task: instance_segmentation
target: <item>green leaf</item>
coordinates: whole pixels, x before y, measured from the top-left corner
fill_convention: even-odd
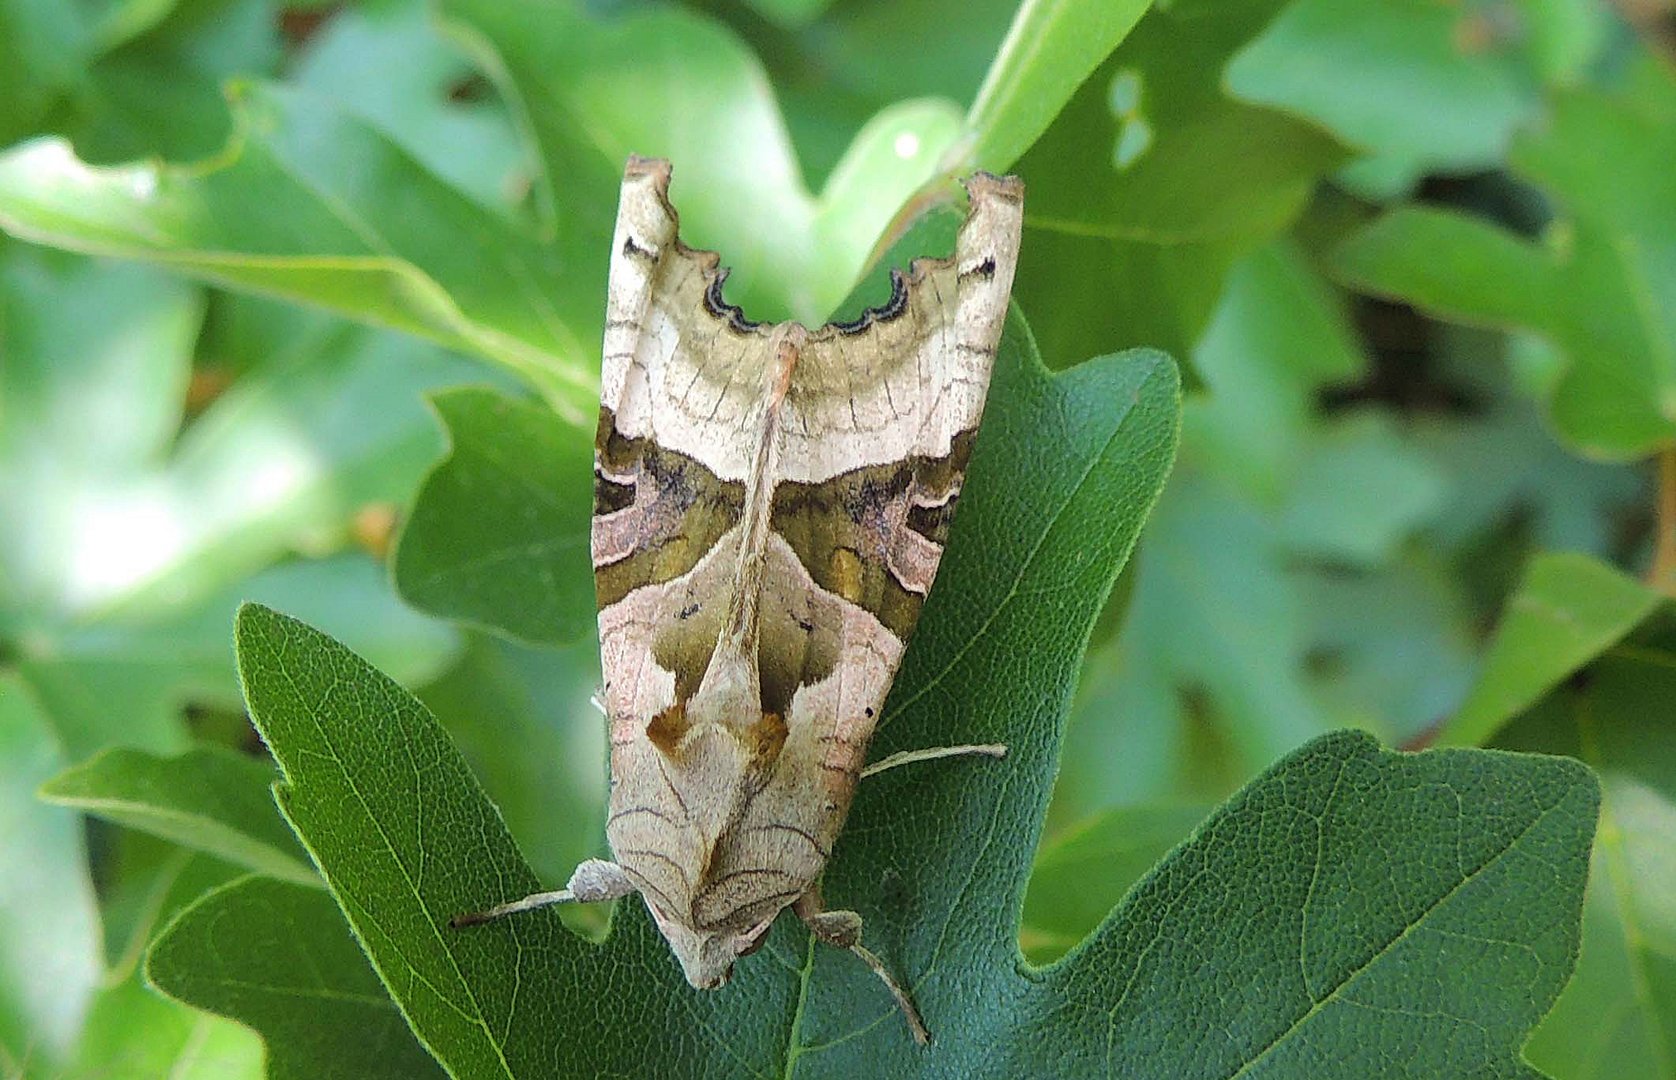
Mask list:
[[[1348,565],[1375,567],[1391,562],[1416,525],[1435,515],[1443,500],[1446,482],[1440,470],[1407,441],[1387,414],[1370,409],[1344,414],[1318,428],[1307,456],[1298,464],[1291,495],[1281,512],[1280,525],[1289,546],[1299,554]]]
[[[152,946],[146,961],[146,978],[170,996],[241,1018],[261,1034],[268,1048],[268,1080],[303,1078],[366,1080],[440,1077],[444,1074],[414,1038],[328,896],[319,890],[259,877],[245,877],[211,893],[176,917]]]
[[[109,1080],[111,1076],[166,1077],[193,1080],[257,1080],[263,1075],[261,1042],[254,1032],[235,1022],[172,1002],[146,986],[140,968],[144,953],[160,926],[204,893],[242,874],[241,869],[142,832],[94,827],[94,860],[99,869],[99,903],[104,925],[107,970],[83,1020],[74,1048],[53,1080]]]
[[[453,629],[414,611],[393,594],[384,564],[361,553],[349,552],[331,557],[282,563],[265,570],[223,595],[221,604],[213,608],[213,628],[223,635],[240,600],[285,607],[316,625],[340,628],[332,631],[395,677],[415,684],[436,676],[450,667],[460,654],[460,641]],[[235,690],[231,705],[241,701]]]
[[[1464,703],[1439,734],[1440,745],[1471,745],[1484,742],[1506,721],[1529,707],[1561,681],[1620,640],[1645,619],[1662,599],[1659,593],[1594,558],[1572,554],[1544,554],[1532,559],[1520,588],[1510,600],[1485,659],[1483,672]]]
[[[89,834],[97,839],[94,858],[99,866],[99,901],[104,931],[106,966],[105,986],[109,987],[137,973],[146,948],[164,923],[208,891],[248,872],[243,868],[185,848],[150,833],[89,823]]]
[[[818,199],[806,189],[779,107],[759,61],[723,25],[677,7],[644,9],[612,18],[594,18],[564,6],[529,7],[482,0],[446,0],[441,10],[522,108],[544,167],[537,187],[557,213],[560,236],[594,266],[604,268],[622,165],[630,153],[669,158],[675,166],[671,197],[681,213],[684,241],[717,250],[732,269],[727,295],[756,319],[798,318],[812,325],[829,316],[859,278],[878,239],[906,200],[937,172],[938,160],[959,131],[959,109],[945,100],[900,101],[874,116],[855,137]],[[603,311],[604,273],[584,288],[590,303]]]
[[[1371,224],[1335,253],[1335,268],[1347,279],[1406,299],[1427,310],[1452,319],[1476,323],[1536,325],[1558,304],[1563,305],[1565,284],[1546,250],[1487,222],[1458,211],[1411,206],[1397,209]]]
[[[1350,590],[1377,591],[1400,551],[1439,507],[1440,472],[1379,413],[1366,409],[1325,418],[1319,401],[1326,388],[1358,378],[1369,365],[1341,302],[1294,244],[1277,241],[1239,260],[1193,358],[1204,385],[1184,405],[1182,459],[1151,521],[1135,562],[1121,630],[1088,663],[1056,797],[1056,821],[1074,821],[1118,803],[1169,798],[1216,802],[1277,758],[1332,727],[1357,724],[1398,743],[1454,704],[1461,665],[1432,665],[1398,676],[1416,695],[1393,702],[1379,665],[1445,635],[1452,612],[1401,610],[1388,598],[1356,620],[1339,620],[1331,597]],[[1323,698],[1323,668],[1338,684]],[[1333,572],[1318,570],[1310,562],[1331,561]]]
[[[548,408],[511,399],[490,389],[451,390],[432,399],[452,448],[421,488],[397,549],[394,566],[396,585],[407,602],[435,615],[488,627],[528,642],[563,643],[590,633],[594,625],[594,588],[589,555],[593,474],[592,430],[565,423]]]
[[[181,714],[189,704],[237,708],[240,702],[227,628],[239,602],[248,599],[284,606],[328,627],[401,678],[419,680],[434,676],[457,655],[458,641],[452,629],[417,614],[394,597],[380,565],[363,555],[348,555],[280,564],[236,584],[179,614],[116,617],[27,639],[19,669],[44,704],[68,753],[83,758],[112,743],[165,753],[182,751],[188,745]]]
[[[1230,98],[1220,76],[1231,55],[1258,33],[1279,5],[1277,0],[1231,3],[1191,0],[1153,9],[1066,102],[1054,122],[1017,165],[1028,181],[1026,232],[1014,297],[1036,320],[1044,352],[1052,365],[1127,344],[1158,346],[1185,354],[1197,345],[1237,260],[1280,232],[1300,212],[1319,178],[1338,163],[1343,151],[1320,131],[1278,112]]]
[[[241,1024],[170,1001],[144,984],[138,973],[118,984],[101,990],[92,1004],[75,1049],[74,1059],[52,1080],[110,1080],[114,1077],[166,1077],[170,1080],[259,1080],[272,1075],[264,1069],[262,1042],[256,1034]]]
[[[156,28],[181,5],[181,0],[91,0],[89,4],[82,5],[83,12],[88,16],[96,44],[106,48],[117,47]]]
[[[163,751],[185,748],[179,710],[189,701],[238,703],[226,628],[239,599],[265,598],[303,611],[410,677],[435,671],[454,651],[452,634],[395,603],[378,566],[355,556],[262,570],[291,551],[339,547],[347,521],[366,503],[405,500],[440,444],[420,392],[472,369],[439,351],[324,317],[309,318],[244,301],[220,310],[243,328],[204,347],[218,357],[237,351],[247,370],[182,430],[193,349],[204,307],[200,292],[152,268],[106,263],[8,242],[0,243],[0,322],[5,328],[5,361],[0,376],[0,593],[0,632],[70,755],[83,758],[112,741]]]
[[[1305,595],[1286,566],[1291,555],[1271,511],[1231,496],[1212,478],[1187,468],[1185,459],[1160,501],[1130,572],[1134,575],[1121,632],[1092,659],[1072,723],[1060,790],[1061,813],[1075,819],[1122,801],[1176,797],[1215,802],[1276,758],[1329,730],[1335,720],[1315,698],[1306,667],[1311,644]]]
[[[0,147],[34,131],[59,96],[83,77],[92,52],[92,31],[82,10],[72,5],[38,3],[34,0],[0,0],[0,98],[7,106],[0,114]]]
[[[1131,886],[1142,878],[1207,815],[1204,807],[1145,804],[1109,810],[1044,842],[1037,855],[1023,909],[1020,944],[1026,958],[1040,967],[1058,959],[1096,929]]]
[[[586,263],[571,261],[429,173],[380,132],[307,94],[259,84],[245,86],[235,98],[236,133],[221,156],[203,165],[184,167],[145,165],[95,170],[74,159],[61,142],[34,142],[0,156],[0,225],[26,238],[78,250],[157,262],[221,284],[313,303],[376,325],[400,329],[498,361],[578,416],[590,415],[600,313],[592,286],[606,253],[589,250]]]
[[[935,97],[966,104],[974,99],[1020,6],[1019,0],[924,0],[911,4],[849,1],[835,4],[797,39],[798,51],[789,59],[794,70],[810,78],[805,108],[855,103],[849,109],[868,109],[908,98]],[[775,71],[777,84],[791,83],[788,72]],[[952,26],[960,26],[961,33],[949,33]]]
[[[1676,862],[1669,839],[1676,826],[1676,713],[1676,638],[1668,611],[1587,668],[1587,677],[1563,686],[1500,732],[1497,743],[1577,756],[1598,772],[1603,790],[1599,836],[1594,853],[1584,915],[1582,950],[1576,975],[1530,1043],[1531,1063],[1564,1078],[1612,1077],[1627,1080],[1660,1080],[1676,1068]]]
[[[292,883],[318,886],[319,882],[294,836],[274,811],[269,787],[276,778],[271,764],[219,747],[203,746],[174,758],[161,758],[144,752],[119,748],[106,750],[50,779],[39,789],[44,799],[126,826],[148,832]]]
[[[449,915],[536,886],[473,780],[418,704],[325,637],[263,609],[250,608],[239,625],[242,668],[254,714],[286,772],[283,804],[425,1042],[460,1076],[636,1071],[653,1061],[666,1071],[703,1072],[701,1053],[715,1068],[783,1071],[789,1054],[803,1071],[845,1070],[834,1055],[815,1050],[840,1032],[854,1034],[845,1051],[894,1058],[906,1037],[869,972],[810,952],[806,936],[783,925],[725,995],[693,995],[638,908],[624,904],[609,942],[599,951],[569,936],[547,915],[480,934],[449,934]],[[960,971],[1010,983],[1013,921],[1047,792],[1056,726],[1088,628],[1167,466],[1173,449],[1177,388],[1169,362],[1155,354],[1097,361],[1050,381],[1037,367],[1026,332],[1015,322],[1005,342],[954,541],[882,729],[880,751],[966,739],[1006,739],[1014,750],[1001,769],[930,770],[911,779],[924,822],[911,832],[891,828],[903,790],[888,776],[861,793],[842,849],[826,876],[827,896],[867,913],[870,940],[912,980],[932,1027],[947,1026],[949,1047],[980,1047],[960,1032],[967,992]],[[695,1011],[702,1024],[728,1045],[692,1042]],[[595,1005],[607,994],[625,1008],[602,1015]],[[532,949],[544,957],[537,966],[517,962]]]
[[[526,648],[501,638],[473,635],[462,662],[418,694],[436,716],[503,817],[531,866],[545,880],[563,880],[581,859],[604,853],[604,811],[607,794],[605,729],[591,700],[600,686],[598,647],[593,635],[562,648]],[[602,909],[577,907],[571,915],[604,915]]]
[[[511,193],[529,184],[528,154],[508,108],[499,100],[455,100],[473,73],[468,55],[440,31],[429,4],[401,0],[347,7],[335,12],[294,60],[289,83],[322,96],[378,127],[427,169],[489,208],[504,208]]]
[[[278,69],[281,59],[279,14],[275,0],[172,0],[163,19],[143,28],[102,19],[101,55],[91,64],[86,82],[64,100],[54,114],[52,128],[68,135],[85,161],[107,163],[150,157],[193,162],[213,155],[233,131],[222,86],[231,79],[264,76]],[[125,41],[109,40],[132,33]]]
[[[1060,1060],[1104,1061],[1109,1075],[1123,1062],[1180,1076],[1369,1076],[1387,1070],[1394,1059],[1425,1076],[1536,1075],[1518,1064],[1517,1048],[1569,977],[1599,791],[1586,769],[1566,759],[1449,750],[1409,756],[1379,751],[1366,736],[1345,733],[1317,740],[1268,771],[1197,830],[1193,839],[1144,880],[1092,940],[1045,974],[1044,985],[1090,1008],[1104,995],[1121,995],[1123,1004],[1100,1024],[1076,1024],[1081,1040],[1048,1043]]]
[[[1454,568],[1439,554],[1410,539],[1399,557],[1375,571],[1352,575],[1335,566],[1312,571],[1299,584],[1299,598],[1308,615],[1306,660],[1316,698],[1333,721],[1388,733],[1387,741],[1405,746],[1427,744],[1442,718],[1457,708],[1477,673],[1481,647],[1481,625]]]
[[[1410,756],[1379,752],[1364,735],[1321,739],[1280,765],[1202,827],[1195,840],[1143,883],[1130,902],[1070,959],[1027,981],[1004,960],[1011,954],[993,907],[958,909],[927,933],[964,999],[995,1003],[932,1020],[941,1037],[932,1068],[970,1074],[979,1062],[1006,1075],[1060,1073],[1067,1061],[1164,1063],[1173,1075],[1225,1075],[1239,1067],[1266,1066],[1290,1075],[1308,1062],[1333,1061],[1327,1075],[1361,1076],[1396,1056],[1421,1062],[1431,1076],[1464,1076],[1511,1067],[1519,1038],[1545,1009],[1569,975],[1597,795],[1587,771],[1562,759],[1451,750]],[[463,889],[455,879],[426,888],[419,831],[412,827],[364,863],[316,849],[376,956],[402,956],[402,973],[385,972],[442,1059],[467,1075],[520,1075],[533,1041],[568,1057],[572,1071],[630,1070],[634,1061],[657,1061],[666,1074],[705,1074],[705,1066],[659,1036],[680,1021],[678,987],[638,911],[596,952],[533,918],[475,949],[441,937],[442,904],[424,897]],[[798,964],[788,964],[781,932],[732,993],[744,1016],[724,1003],[688,1002],[699,1030],[727,1038],[728,1069],[760,1073],[781,1054],[765,1017],[805,1001],[797,1020],[815,1028],[816,1042],[794,1047],[789,1065],[821,1075],[920,1073],[881,1043],[878,1022],[843,1037],[856,998],[816,978],[793,995]],[[399,723],[392,737],[419,755],[446,748],[418,706],[326,639],[269,611],[251,608],[240,627],[247,654],[277,667],[249,672],[258,703],[265,683],[278,694],[259,715],[312,727],[318,739],[348,696],[331,701],[333,683]],[[427,838],[437,825],[472,830],[497,876],[527,877],[457,762],[442,776],[434,761],[417,808]],[[524,969],[514,1032],[532,1034],[496,1042],[444,1003],[466,987],[497,1016],[512,1008],[507,977],[470,977],[479,963],[505,963],[533,949],[566,976],[553,986]],[[383,756],[376,750],[304,781],[356,793],[361,808],[387,802],[394,790],[373,791]],[[292,787],[284,800],[304,834],[326,837],[308,813],[342,822],[327,791]],[[953,888],[995,889],[999,850],[968,853]],[[1237,1007],[1251,1026],[1239,1042],[1202,1043],[1205,1018]],[[373,861],[405,870],[372,891],[349,890]],[[636,1008],[619,1026],[587,1006],[603,993]],[[1068,1007],[1109,1011],[1110,1027],[1064,1018]],[[915,897],[916,864],[902,860],[894,890]],[[1352,1025],[1371,1008],[1385,1017],[1379,1039]],[[940,979],[928,978],[916,989],[932,1017]],[[1191,974],[1209,963],[1228,978],[1196,985]],[[1229,998],[1227,987],[1266,989],[1263,999]],[[878,875],[840,862],[839,880]],[[994,1032],[1016,1027],[1031,1038],[996,1042]],[[973,798],[972,783],[954,782],[955,803]],[[1168,927],[1174,948],[1160,947],[1159,927]],[[863,828],[860,843],[890,844]],[[919,840],[922,855],[948,849]],[[473,821],[455,825],[474,802]]]
[[[71,811],[39,803],[33,790],[63,764],[44,714],[25,683],[11,673],[0,673],[0,865],[8,869],[0,875],[0,1067],[10,1073],[21,1061],[55,1063],[69,1051],[99,977],[99,930],[79,817]]]
[[[5,364],[0,369],[0,500],[9,510],[0,521],[0,630],[18,631],[14,621],[36,629],[41,614],[75,610],[97,601],[108,586],[96,578],[122,572],[115,559],[94,566],[84,549],[115,529],[89,519],[101,510],[95,493],[132,482],[166,449],[179,428],[192,346],[202,314],[202,300],[195,289],[146,269],[95,263],[0,240],[0,326],[5,326]],[[138,538],[124,535],[131,552]]]
[[[1443,326],[1438,342],[1451,382],[1464,386],[1479,406],[1470,413],[1424,418],[1416,424],[1415,437],[1429,456],[1449,469],[1449,499],[1427,532],[1448,551],[1482,543],[1508,565],[1505,579],[1496,583],[1487,599],[1498,609],[1531,550],[1577,551],[1604,557],[1612,552],[1618,535],[1615,523],[1650,503],[1649,476],[1641,465],[1593,461],[1578,457],[1562,445],[1539,405],[1516,387],[1509,368],[1517,362],[1517,339],[1509,343],[1496,333]],[[1507,545],[1507,526],[1514,526],[1513,545]]]
[[[715,16],[726,21],[756,53],[772,84],[803,174],[811,190],[820,190],[869,118],[900,103],[930,99],[956,136],[964,123],[965,106],[974,96],[1018,6],[1018,0],[925,0],[911,5],[849,0],[830,6],[814,20],[787,32],[751,16],[737,5],[704,5]],[[960,34],[946,32],[951,25],[960,25]]]
[[[1676,103],[1676,79],[1659,61],[1641,57],[1635,70],[1646,73],[1633,87],[1614,94],[1578,89],[1556,95],[1546,122],[1515,140],[1513,168],[1557,199],[1562,213],[1541,248],[1455,212],[1401,209],[1351,238],[1334,256],[1340,276],[1365,291],[1399,297],[1452,319],[1537,332],[1559,351],[1561,369],[1546,396],[1560,434],[1588,455],[1622,459],[1641,456],[1676,439],[1676,183],[1667,164],[1676,156],[1676,134],[1665,115]]]
[[[1294,487],[1316,432],[1316,399],[1323,385],[1354,381],[1368,364],[1342,303],[1293,244],[1276,241],[1233,264],[1215,312],[1193,354],[1193,364],[1207,391],[1187,401],[1183,417],[1185,454],[1269,505],[1280,502]]]
[[[92,261],[7,243],[0,266],[8,337],[7,366],[0,380],[0,492],[15,511],[0,522],[0,595],[9,598],[7,619],[26,613],[32,631],[62,621],[177,612],[270,564],[274,559],[345,523],[364,502],[404,499],[441,442],[419,396],[424,389],[459,378],[472,368],[436,350],[325,319],[286,318],[268,345],[285,349],[216,399],[185,432],[181,430],[192,347],[203,311],[200,293],[155,270]]]
[[[1020,166],[1030,181],[1029,220],[1034,227],[1105,239],[1182,244],[1226,237],[1256,238],[1271,235],[1300,211],[1315,180],[1341,158],[1335,143],[1284,114],[1232,99],[1219,78],[1231,55],[1259,31],[1278,3],[1266,0],[1227,4],[1196,0],[1153,10],[1081,86]]]
[[[267,73],[280,60],[278,14],[271,0],[95,0],[74,4],[19,0],[8,0],[0,5],[0,100],[8,105],[0,121],[0,146],[48,130],[69,136],[88,160],[104,162],[150,155],[192,160],[208,156],[225,140],[230,126],[220,84],[234,76]]]
[[[1349,143],[1378,158],[1380,171],[1396,172],[1406,184],[1426,171],[1462,172],[1492,168],[1501,162],[1516,127],[1536,112],[1540,86],[1530,50],[1533,38],[1503,24],[1520,16],[1491,4],[1436,5],[1419,0],[1398,3],[1303,0],[1290,6],[1228,67],[1229,88],[1242,99],[1306,116]]]
[[[817,17],[831,4],[833,0],[748,0],[750,5],[765,17],[783,26],[794,27],[803,25]]]
[[[1128,34],[1150,5],[1150,0],[1024,0],[967,114],[967,143],[961,147],[961,163],[1002,173],[1011,167],[1049,127],[1080,85]]]

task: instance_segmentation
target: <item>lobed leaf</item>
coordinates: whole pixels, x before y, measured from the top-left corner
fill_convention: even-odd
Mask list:
[[[1204,807],[1146,804],[1111,809],[1051,836],[1038,851],[1025,900],[1019,943],[1027,961],[1044,967],[1081,943],[1110,913],[1119,899],[1174,847],[1183,841],[1206,815]]]
[[[203,745],[171,759],[136,750],[112,747],[50,779],[39,789],[43,799],[152,834],[286,881],[306,885],[320,884],[292,833],[274,811],[269,789],[276,776],[270,764],[220,747]]]
[[[281,800],[386,981],[428,1045],[460,1076],[637,1070],[649,1062],[676,1073],[721,1075],[799,1067],[822,1074],[845,1066],[814,1050],[840,1029],[884,1063],[900,1055],[906,1036],[870,973],[808,954],[807,936],[785,925],[722,995],[692,995],[640,909],[626,904],[606,945],[598,949],[570,936],[551,913],[466,934],[446,930],[448,916],[537,887],[489,805],[430,717],[404,693],[317,632],[255,607],[239,621],[241,663],[252,711],[286,773]],[[1035,367],[1026,332],[1015,324],[1008,337],[954,544],[928,615],[882,731],[880,750],[960,739],[1008,739],[1014,752],[1000,770],[937,769],[914,778],[925,825],[911,834],[899,831],[889,775],[864,792],[826,882],[829,899],[858,906],[869,920],[869,939],[912,978],[931,1026],[957,1025],[968,1000],[961,975],[973,943],[950,927],[991,920],[996,900],[1011,893],[1015,909],[1044,803],[1057,722],[1089,622],[1160,481],[1172,451],[1176,388],[1169,363],[1155,354],[1101,361],[1051,381]],[[981,937],[998,944],[1011,934],[1004,917]]]
[[[1518,1048],[1564,986],[1577,955],[1577,922],[1600,792],[1588,769],[1567,759],[1460,750],[1403,755],[1382,751],[1365,735],[1340,732],[1308,745],[1247,786],[1150,875],[1089,941],[1041,977],[1041,994],[1022,1030],[1054,1029],[1053,1038],[1001,1043],[998,1073],[1134,1075],[1157,1069],[1179,1077],[1267,1076],[1360,1077],[1387,1073],[1396,1061],[1405,1075],[1436,1077],[1537,1076],[1518,1056]]]
[[[180,913],[161,933],[146,956],[146,978],[165,993],[193,1004],[240,1017],[262,1035],[267,1046],[267,1080],[302,1078],[329,1080],[421,1080],[445,1075],[417,1041],[367,962],[328,895],[317,889],[250,875],[216,889]]]
[[[783,921],[725,991],[700,995],[685,988],[639,905],[626,904],[603,947],[569,936],[550,911],[456,935],[445,929],[448,915],[536,887],[495,814],[424,708],[337,644],[273,611],[248,607],[239,620],[240,659],[253,714],[286,771],[280,798],[392,993],[449,1070],[474,1077],[659,1069],[670,1075],[1119,1075],[1161,1068],[1182,1076],[1261,1072],[1362,1076],[1392,1060],[1416,1060],[1430,1077],[1519,1071],[1516,1049],[1570,974],[1596,795],[1586,770],[1563,760],[1459,751],[1410,756],[1381,752],[1364,736],[1329,736],[1292,755],[1205,823],[1084,946],[1044,972],[1022,967],[1013,936],[1076,662],[1105,591],[1169,460],[1175,387],[1157,358],[1096,362],[1050,380],[1031,369],[1027,340],[1011,329],[949,563],[881,726],[879,751],[950,741],[1008,741],[1005,763],[889,773],[864,787],[825,882],[827,899],[863,911],[868,941],[908,978],[938,1042],[916,1052],[870,974]],[[1383,1018],[1375,1039],[1357,1021],[1371,1010]]]
[[[394,573],[397,588],[408,602],[435,615],[489,627],[526,642],[563,643],[590,633],[594,624],[594,586],[589,555],[593,477],[592,430],[561,422],[550,410],[482,388],[451,390],[432,398],[452,449],[422,485],[396,551]]]

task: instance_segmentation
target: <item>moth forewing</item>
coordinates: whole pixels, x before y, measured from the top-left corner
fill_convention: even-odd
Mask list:
[[[851,323],[755,324],[723,299],[719,257],[681,244],[665,161],[632,158],[625,172],[612,253],[603,358],[592,549],[611,749],[611,790],[607,837],[616,862],[540,902],[593,898],[610,889],[639,891],[693,986],[718,987],[789,904],[820,938],[860,955],[890,985],[917,1038],[927,1036],[905,991],[861,941],[861,919],[853,912],[823,910],[816,886],[849,807],[883,703],[938,566],[982,410],[1012,284],[1022,221],[1022,183],[981,173],[967,181],[970,209],[951,258],[914,260],[907,273],[893,272],[891,298]],[[890,763],[968,752],[999,754],[994,746],[931,749],[893,756]]]

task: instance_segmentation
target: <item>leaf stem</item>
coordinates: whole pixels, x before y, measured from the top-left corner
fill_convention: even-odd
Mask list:
[[[1656,520],[1656,547],[1648,581],[1651,586],[1676,598],[1676,446],[1667,446],[1658,452],[1658,482]]]

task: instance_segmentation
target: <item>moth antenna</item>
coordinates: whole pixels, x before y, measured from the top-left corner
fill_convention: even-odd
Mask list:
[[[544,907],[575,901],[576,897],[569,888],[554,891],[532,894],[521,899],[500,904],[482,911],[459,914],[450,918],[448,925],[456,929],[477,925],[511,915]]]
[[[861,778],[872,776],[898,766],[956,756],[977,755],[1000,759],[1006,756],[1009,748],[1004,744],[977,744],[940,747],[935,747],[896,752],[864,768],[860,774]]]
[[[458,928],[481,924],[510,915],[567,902],[593,902],[615,899],[635,891],[632,881],[617,864],[597,859],[588,859],[578,864],[565,889],[531,894],[521,899],[500,904],[482,911],[457,915],[450,918],[449,927]]]

